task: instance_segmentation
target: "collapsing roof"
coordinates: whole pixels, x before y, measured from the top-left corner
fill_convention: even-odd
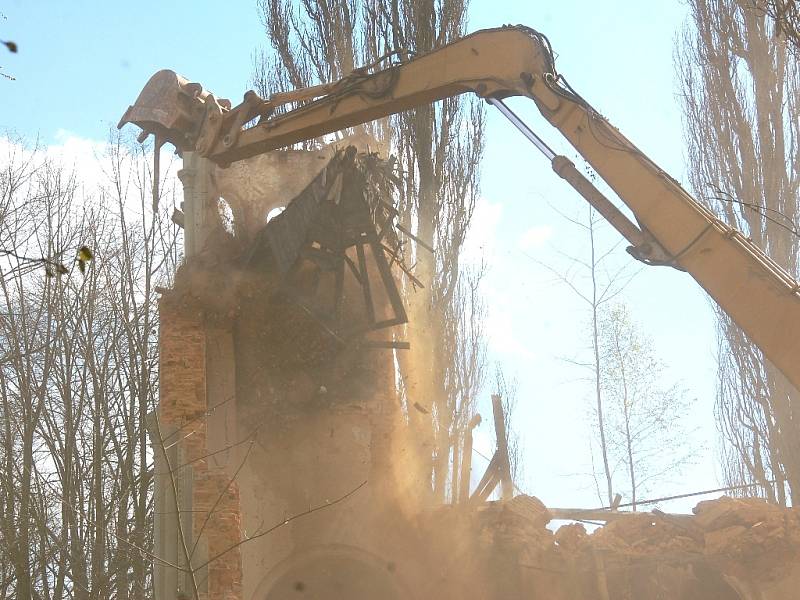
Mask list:
[[[247,255],[247,263],[279,277],[281,296],[300,306],[330,335],[340,342],[350,341],[372,331],[406,323],[407,317],[391,268],[395,264],[418,286],[417,281],[403,263],[401,235],[410,235],[393,221],[399,215],[393,204],[393,192],[399,182],[393,160],[386,161],[371,153],[359,153],[353,145],[337,152],[316,178],[275,217],[266,224],[256,237]],[[395,342],[379,342],[380,346],[403,347],[408,345]],[[353,315],[353,302],[360,305],[359,314]],[[351,310],[343,311],[345,302]]]

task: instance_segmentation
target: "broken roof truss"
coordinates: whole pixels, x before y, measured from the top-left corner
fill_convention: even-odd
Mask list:
[[[397,229],[405,235],[411,235],[393,223],[398,214],[392,203],[393,191],[399,183],[393,160],[385,161],[370,153],[359,153],[353,145],[338,151],[315,179],[258,233],[248,255],[248,263],[278,275],[280,283],[279,294],[300,306],[332,336],[339,342],[346,343],[369,333],[406,323],[408,319],[391,267],[397,265],[415,286],[422,286],[402,261],[403,248]],[[364,345],[377,347],[407,349],[407,342],[365,340]]]

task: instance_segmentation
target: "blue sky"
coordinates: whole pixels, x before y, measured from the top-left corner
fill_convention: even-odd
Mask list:
[[[490,266],[485,283],[489,314],[490,356],[519,381],[516,427],[523,440],[525,472],[519,486],[553,506],[593,506],[597,504],[589,477],[588,421],[589,391],[579,380],[582,374],[563,359],[579,358],[586,345],[584,308],[540,263],[563,267],[558,250],[576,254],[585,251],[585,241],[557,214],[580,215],[584,202],[552,172],[549,165],[499,114],[489,111],[482,195],[468,252],[471,259],[483,254]],[[17,41],[20,54],[0,53],[0,67],[17,81],[0,80],[0,127],[46,144],[62,144],[71,137],[101,143],[153,72],[169,67],[236,103],[248,88],[254,52],[265,43],[254,0],[231,2],[70,2],[11,0],[0,5],[0,38]],[[673,63],[675,40],[686,19],[686,7],[680,2],[562,0],[558,2],[473,0],[469,29],[523,22],[547,34],[557,54],[558,67],[576,89],[659,164],[681,181],[685,173],[680,104]],[[707,297],[686,274],[654,268],[639,273],[624,294],[633,315],[653,338],[653,348],[668,365],[667,380],[681,382],[695,401],[688,421],[699,428],[698,441],[706,443],[696,465],[680,479],[665,484],[656,491],[663,495],[716,487],[713,405],[715,366],[714,320]],[[537,113],[532,103],[516,99],[511,106],[558,151],[579,162],[577,155]],[[490,452],[492,431],[484,429],[479,442]],[[666,505],[665,509],[685,510],[692,502]],[[628,260],[621,245],[613,260]],[[488,404],[481,405],[485,418],[491,414]],[[603,241],[615,240],[609,232]]]

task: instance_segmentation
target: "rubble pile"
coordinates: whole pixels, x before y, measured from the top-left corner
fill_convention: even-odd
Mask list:
[[[796,589],[794,582],[800,583],[800,511],[771,505],[760,499],[740,499],[725,497],[699,503],[691,515],[667,514],[657,510],[645,513],[613,513],[605,526],[589,533],[581,523],[566,524],[553,532],[546,527],[553,516],[538,499],[519,495],[510,502],[487,503],[476,512],[481,546],[503,551],[506,560],[512,554],[521,572],[530,571],[525,587],[530,590],[546,579],[552,597],[569,597],[577,593],[589,598],[689,599],[714,598],[729,600],[764,598],[784,600],[785,593],[776,589]]]
[[[694,521],[703,532],[704,554],[710,561],[721,569],[736,575],[759,579],[782,577],[800,562],[800,512],[797,508],[785,509],[768,503],[760,499],[735,499],[724,497],[718,500],[701,502],[694,508]]]
[[[772,505],[761,499],[738,499],[723,497],[719,499],[700,502],[694,509],[694,515],[668,515],[657,511],[632,515],[617,519],[581,540],[583,545],[607,552],[634,558],[644,556],[674,556],[689,561],[701,558],[719,570],[750,578],[770,578],[780,574],[787,566],[792,566],[800,560],[800,512],[796,509],[787,509]]]
[[[507,502],[497,502],[487,503],[479,508],[478,517],[478,525],[482,541],[487,544],[497,542],[512,543],[516,542],[542,549],[548,549],[553,546],[554,536],[553,532],[546,528],[547,523],[551,520],[552,516],[545,506],[538,498],[520,495]]]
[[[702,534],[690,521],[691,517],[676,516],[659,513],[638,513],[611,521],[606,526],[599,529],[586,541],[596,549],[635,557],[644,554],[679,552],[689,554],[702,554]]]

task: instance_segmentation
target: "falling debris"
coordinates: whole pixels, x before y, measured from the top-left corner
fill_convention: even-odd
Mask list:
[[[332,337],[342,343],[351,342],[369,332],[405,324],[407,317],[391,268],[396,264],[403,273],[413,278],[402,259],[402,246],[394,221],[397,213],[392,204],[393,192],[398,183],[393,162],[381,160],[375,154],[361,153],[352,146],[337,152],[316,178],[276,216],[265,225],[248,251],[247,266],[259,268],[276,275],[280,286],[277,296],[297,305]],[[344,302],[360,304],[360,315],[343,316]]]

